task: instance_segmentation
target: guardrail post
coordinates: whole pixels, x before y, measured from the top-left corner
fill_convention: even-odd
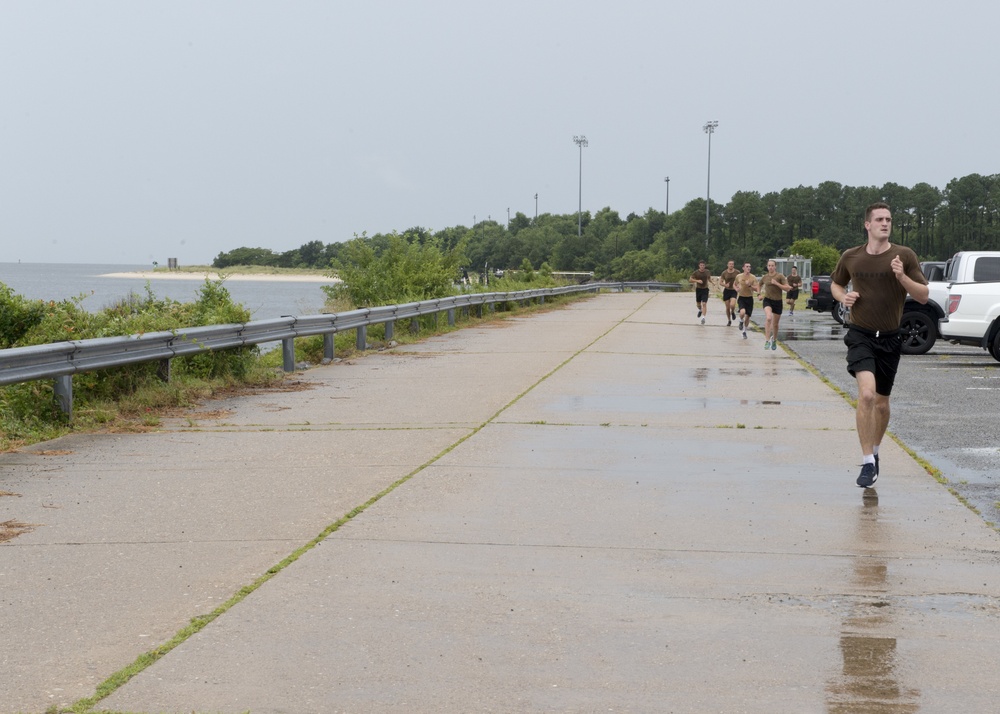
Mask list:
[[[55,378],[54,383],[54,391],[56,400],[61,411],[66,414],[68,418],[72,419],[72,375],[63,375]]]
[[[367,326],[358,326],[356,333],[356,349],[359,351],[365,351],[367,348]]]
[[[295,369],[295,362],[294,339],[293,337],[282,338],[283,368],[284,372],[293,372]]]
[[[452,328],[455,324],[455,310],[456,309],[452,308],[447,310],[447,314],[448,324]]]
[[[545,297],[546,296],[542,295],[540,296],[539,297],[539,304],[542,305],[545,303]]]
[[[331,361],[335,358],[334,333],[324,333],[323,336],[324,354],[324,358]]]
[[[172,359],[163,359],[158,364],[157,371],[157,375],[160,380],[166,383],[169,383],[171,378],[171,373]]]
[[[420,331],[419,319],[416,317],[412,317],[410,323],[410,330],[411,334],[418,334]]]
[[[393,340],[394,336],[394,330],[395,320],[390,320],[384,323],[385,329],[385,338],[386,342]]]

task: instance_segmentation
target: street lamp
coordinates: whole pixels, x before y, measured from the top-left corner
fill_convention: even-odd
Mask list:
[[[582,148],[589,146],[586,136],[582,135],[578,136],[574,136],[573,141],[578,145],[580,154],[579,191],[578,226],[578,237],[582,235]]]
[[[537,223],[538,211],[538,194],[537,191],[534,195],[535,203],[535,220]]]
[[[666,198],[665,215],[669,215],[669,186],[670,178],[665,176],[664,180],[666,183]]]
[[[706,250],[708,248],[709,236],[709,219],[710,197],[710,177],[711,155],[711,137],[720,122],[717,121],[709,121],[704,125],[703,130],[709,135],[708,148],[708,173],[706,197],[706,215],[705,230],[706,238],[705,237]]]

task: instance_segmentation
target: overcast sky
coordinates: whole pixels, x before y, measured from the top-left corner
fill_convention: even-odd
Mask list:
[[[737,190],[773,191],[830,180],[854,186],[927,182],[942,189],[952,177],[1000,173],[1000,142],[997,138],[1000,4],[984,0],[638,1],[456,0],[272,1],[1,0],[0,5],[0,262],[166,263],[207,264],[220,252],[247,245],[283,252],[315,239],[326,243],[417,226],[437,230],[490,217],[504,224],[509,213],[540,214],[577,212],[581,156],[573,135],[586,135],[590,145],[582,150],[582,204],[590,212],[609,206],[624,216],[667,205],[674,211],[706,193],[709,119],[720,122],[711,139],[711,198],[724,204]]]

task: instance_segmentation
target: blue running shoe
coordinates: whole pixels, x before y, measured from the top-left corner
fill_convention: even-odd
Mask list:
[[[871,488],[877,480],[878,475],[875,463],[866,463],[862,465],[861,472],[856,482],[859,487],[866,488]]]

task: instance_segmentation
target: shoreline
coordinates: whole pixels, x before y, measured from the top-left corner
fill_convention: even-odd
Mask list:
[[[209,271],[203,272],[168,272],[140,271],[138,272],[120,272],[104,274],[98,277],[155,280],[194,280],[201,281],[205,280],[283,282],[341,283],[341,279],[316,275],[273,274],[232,273]]]

